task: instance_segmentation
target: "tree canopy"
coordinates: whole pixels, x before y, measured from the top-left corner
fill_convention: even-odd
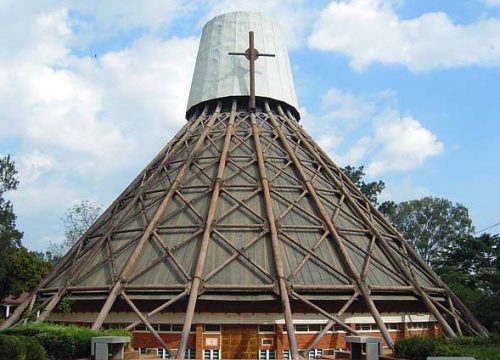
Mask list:
[[[479,237],[470,235],[456,238],[446,246],[442,258],[435,264],[434,268],[441,277],[467,305],[484,325],[491,330],[500,331],[500,287],[500,235],[483,234]]]
[[[16,189],[19,183],[16,177],[17,173],[14,162],[10,158],[8,155],[0,158],[0,254],[3,254],[0,257],[0,283],[3,283],[8,276],[8,259],[7,255],[14,249],[20,245],[22,236],[23,235],[16,227],[16,217],[14,213],[13,206],[10,201],[5,199],[5,193]],[[3,298],[6,294],[3,285],[0,289],[0,298]]]
[[[364,166],[355,167],[348,165],[341,169],[350,179],[361,191],[374,205],[378,205],[378,195],[383,191],[385,187],[385,183],[381,180],[377,181],[367,182],[364,180],[365,174],[364,170]]]
[[[18,295],[24,291],[30,291],[43,277],[48,271],[50,267],[48,263],[40,259],[35,252],[31,252],[22,246],[21,240],[23,235],[16,227],[16,216],[11,202],[6,200],[4,196],[6,192],[16,190],[19,183],[14,163],[9,156],[0,158],[0,265],[0,299],[10,294]]]
[[[414,247],[420,255],[427,263],[431,264],[440,259],[446,247],[452,244],[458,239],[471,235],[473,230],[472,221],[468,213],[468,209],[461,204],[454,204],[449,200],[443,198],[431,197],[425,197],[421,199],[401,202],[393,208],[387,207],[385,215]]]
[[[102,207],[91,201],[84,200],[68,208],[61,219],[63,223],[65,239],[62,244],[50,243],[49,250],[42,254],[44,258],[52,263],[56,263],[80,238],[91,225],[95,222],[102,212]]]

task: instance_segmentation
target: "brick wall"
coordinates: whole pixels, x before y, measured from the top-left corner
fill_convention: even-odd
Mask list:
[[[202,359],[204,349],[222,349],[222,359],[257,359],[259,349],[275,349],[277,359],[283,359],[283,349],[290,349],[287,336],[282,324],[276,325],[276,333],[258,333],[258,325],[241,324],[221,325],[221,334],[215,334],[204,333],[203,324],[196,324],[196,333],[189,335],[187,349],[196,349],[196,359]],[[401,324],[401,331],[390,331],[391,338],[395,341],[406,336],[437,336],[441,334],[441,328],[437,325],[432,325],[431,329],[409,330],[407,324]],[[327,333],[314,348],[323,349],[346,349],[345,333]],[[149,332],[134,332],[132,347],[137,348],[157,348],[161,347]],[[316,335],[314,333],[296,333],[298,349],[306,349]],[[180,340],[180,333],[160,333],[161,337],[171,349],[176,349]],[[217,345],[207,346],[206,338],[218,338]],[[362,335],[382,337],[379,332],[362,332]],[[262,339],[273,339],[273,345],[262,345]]]

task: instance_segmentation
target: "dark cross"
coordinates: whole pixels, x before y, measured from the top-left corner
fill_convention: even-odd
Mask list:
[[[255,62],[260,56],[275,57],[275,54],[261,54],[254,46],[254,32],[250,30],[249,35],[249,47],[244,53],[232,52],[227,53],[230,55],[241,55],[245,56],[250,63],[250,95],[249,108],[250,112],[256,113],[255,112]]]

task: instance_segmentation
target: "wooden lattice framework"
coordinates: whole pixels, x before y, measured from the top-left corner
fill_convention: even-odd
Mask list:
[[[400,295],[409,296],[423,304],[439,323],[445,335],[451,337],[464,333],[487,334],[486,330],[466,307],[405,240],[305,132],[286,105],[267,99],[257,98],[256,111],[249,111],[247,98],[233,98],[204,103],[179,132],[123,192],[65,256],[30,296],[0,328],[10,327],[30,317],[35,310],[42,310],[36,321],[46,321],[64,296],[78,296],[80,302],[86,295],[105,298],[91,327],[99,330],[118,298],[122,299],[137,316],[137,321],[127,325],[128,330],[143,322],[162,347],[171,351],[149,322],[151,317],[177,303],[185,301],[185,319],[176,357],[182,359],[199,296],[237,293],[239,299],[247,297],[253,303],[255,294],[266,294],[281,304],[292,358],[299,358],[293,323],[293,302],[302,304],[328,319],[327,325],[309,345],[308,352],[333,325],[338,324],[349,333],[357,333],[340,319],[353,303],[362,302],[370,312],[387,344],[392,347],[393,342],[383,321],[374,294],[378,299]],[[325,310],[316,299],[320,296],[349,295],[336,314]],[[137,295],[153,298],[159,294],[168,295],[166,301],[149,312],[140,308]]]

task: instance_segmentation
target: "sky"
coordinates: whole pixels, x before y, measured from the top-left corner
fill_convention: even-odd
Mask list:
[[[339,165],[365,166],[368,180],[382,180],[387,184],[380,200],[404,201],[427,196],[444,197],[467,206],[477,231],[500,221],[500,29],[500,0],[354,0],[350,1],[252,0],[187,0],[118,1],[0,0],[0,155],[11,155],[19,172],[20,188],[8,194],[17,215],[18,228],[24,232],[23,243],[30,249],[44,251],[52,243],[62,243],[64,231],[61,218],[68,208],[84,200],[93,201],[105,208],[183,125],[187,101],[201,30],[205,22],[215,15],[232,10],[260,11],[275,18],[284,29],[289,49],[303,125]]]

